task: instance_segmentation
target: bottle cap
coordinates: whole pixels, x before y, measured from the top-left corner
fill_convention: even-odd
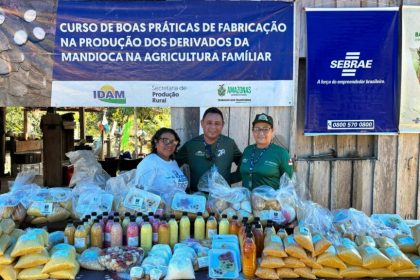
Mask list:
[[[261,221],[260,220],[260,217],[254,217],[254,221],[257,222]]]
[[[223,214],[222,217],[223,218],[227,218],[227,214]]]
[[[253,236],[252,232],[247,232],[246,238],[247,237],[248,238],[252,238]]]
[[[103,212],[103,216],[108,216],[109,213],[106,211],[107,212]]]
[[[113,221],[118,223],[119,222],[119,218],[118,217],[114,217]]]
[[[197,212],[198,217],[199,216],[202,216],[203,213],[201,212]]]
[[[137,217],[143,216],[141,212],[137,212],[136,216],[137,214]]]
[[[248,217],[243,217],[242,221],[244,221],[248,222]]]
[[[173,215],[172,213],[170,216],[171,219],[174,219],[175,217],[174,213]]]
[[[233,215],[233,217],[232,218],[236,220],[238,219],[238,216],[237,215]]]
[[[130,213],[129,212],[125,212],[124,216],[127,217],[131,216],[130,215]]]
[[[187,214],[189,213],[184,211],[182,215],[185,216],[189,215]]]
[[[130,218],[130,222],[135,222],[136,218],[134,215],[131,215]]]
[[[149,222],[149,217],[147,216],[143,216],[144,223],[145,222]]]
[[[149,212],[148,214],[149,216],[153,216],[155,214],[153,212]]]
[[[91,216],[95,217],[93,216],[97,216],[97,212],[93,212],[92,211]]]

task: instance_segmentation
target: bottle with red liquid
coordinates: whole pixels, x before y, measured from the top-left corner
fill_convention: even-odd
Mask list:
[[[130,215],[130,221],[127,227],[127,246],[132,247],[139,247],[139,228],[136,222],[136,217],[132,215],[131,217]]]
[[[242,270],[245,277],[246,278],[253,278],[257,267],[257,256],[256,258],[257,252],[256,245],[251,232],[248,232],[245,239],[243,244],[242,257]]]
[[[158,236],[160,221],[159,215],[155,214],[157,215],[154,215],[154,218],[151,224],[152,226],[153,237],[152,242],[153,240],[153,245],[158,244]]]

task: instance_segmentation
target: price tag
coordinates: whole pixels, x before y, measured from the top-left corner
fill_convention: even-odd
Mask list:
[[[35,207],[35,208],[39,209],[40,213],[44,215],[48,215],[52,214],[53,210],[53,203],[36,202]]]
[[[144,199],[141,197],[133,197],[132,202],[132,204],[133,206],[141,208],[143,204]]]

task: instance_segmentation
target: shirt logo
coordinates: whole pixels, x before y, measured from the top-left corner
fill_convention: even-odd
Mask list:
[[[220,157],[226,154],[226,153],[225,149],[219,149],[217,152],[217,157]]]

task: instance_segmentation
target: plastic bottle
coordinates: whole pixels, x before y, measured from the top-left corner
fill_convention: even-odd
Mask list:
[[[248,226],[247,221],[243,219],[242,222],[242,224],[239,231],[238,236],[239,243],[241,251],[242,251],[243,245],[243,240],[245,239],[246,235],[246,231]]]
[[[154,217],[152,224],[151,222],[152,227],[153,237],[153,244],[157,244],[158,242],[158,233],[160,221],[160,219],[159,215],[155,214]]]
[[[183,216],[181,218],[179,226],[180,232],[179,237],[179,241],[182,241],[190,238],[190,229],[191,225],[190,224],[190,220],[188,216],[187,212],[183,212]]]
[[[149,223],[152,224],[153,224],[154,217],[154,213],[153,212],[149,212],[148,215],[149,219]]]
[[[108,217],[109,213],[107,212],[103,212],[102,217],[103,215],[103,222],[106,226],[107,220],[108,222]]]
[[[253,230],[257,224],[260,224],[261,226],[261,230],[263,228],[262,225],[260,221],[260,217],[254,217],[253,224]]]
[[[245,240],[243,244],[242,257],[242,269],[243,273],[246,278],[253,278],[255,273],[257,264],[256,261],[257,260],[256,253],[256,246],[253,237],[252,233],[248,232],[248,233]]]
[[[165,220],[163,218],[159,225],[158,232],[158,243],[161,244],[170,244],[170,237],[169,226]]]
[[[136,222],[139,227],[140,227],[143,221],[142,214],[141,212],[138,212],[136,218]]]
[[[110,236],[111,238],[110,245],[111,247],[122,246],[123,244],[123,230],[118,217],[114,217],[114,222],[111,228]]]
[[[94,222],[94,221],[97,217],[97,212],[92,212],[91,214],[91,218],[93,222],[92,225]]]
[[[218,231],[220,235],[221,235],[229,234],[229,222],[225,213],[224,215],[223,213],[222,218],[219,223],[219,229]]]
[[[99,220],[97,217],[94,221],[94,223],[91,228],[90,234],[91,238],[91,246],[93,247],[97,247],[102,248],[103,246],[103,232],[101,224],[100,225]]]
[[[128,225],[130,222],[130,214],[129,212],[125,212],[123,222],[122,220],[123,237],[123,245],[127,245],[127,229]]]
[[[91,216],[89,215],[88,215],[83,219],[83,223],[86,233],[86,240],[87,244],[86,245],[88,249],[90,246],[90,232],[91,226],[89,222],[89,218],[87,216]]]
[[[229,223],[229,234],[231,234],[238,235],[240,227],[240,222],[239,224],[238,217],[235,215],[234,215]]]
[[[272,220],[267,220],[267,224],[264,230],[264,235],[267,236],[267,234],[276,234],[275,228],[274,228]]]
[[[127,227],[127,232],[126,230],[127,238],[127,246],[132,247],[139,247],[139,230],[138,226],[136,222],[136,217],[132,215],[131,217],[130,215],[130,221]]]
[[[69,222],[66,227],[64,231],[64,242],[70,245],[74,245],[74,240],[76,228],[75,227],[73,224],[74,223]]]
[[[102,239],[104,243],[105,233],[105,225],[103,221],[103,217],[102,215],[98,215],[97,217],[102,228]]]
[[[211,211],[209,218],[207,219],[206,226],[206,239],[212,239],[213,235],[216,235],[217,233],[217,221],[214,215],[216,215],[212,212]]]
[[[149,219],[148,217],[144,217],[144,223],[142,226],[140,236],[141,234],[141,241],[140,245],[146,254],[147,253],[150,251],[150,250],[152,246],[152,227],[150,223],[149,224]]]
[[[170,219],[168,223],[169,227],[170,240],[170,244],[171,248],[174,248],[175,244],[178,243],[178,223],[175,218],[175,214],[171,214]]]
[[[105,235],[104,242],[104,248],[107,248],[111,246],[111,229],[114,222],[113,219],[108,219],[108,220],[105,227],[105,232],[104,237]]]
[[[256,246],[257,254],[257,258],[260,257],[261,257],[263,249],[264,249],[264,232],[263,232],[261,224],[257,223],[256,222],[255,227],[252,231],[254,236]]]
[[[83,223],[77,223],[77,228],[74,235],[74,246],[76,250],[76,252],[80,254],[81,253],[85,250],[87,249],[87,233],[84,226],[83,227]]]
[[[202,216],[202,212],[198,212],[194,224],[194,239],[199,240],[204,240],[205,238],[205,222],[203,217]]]

